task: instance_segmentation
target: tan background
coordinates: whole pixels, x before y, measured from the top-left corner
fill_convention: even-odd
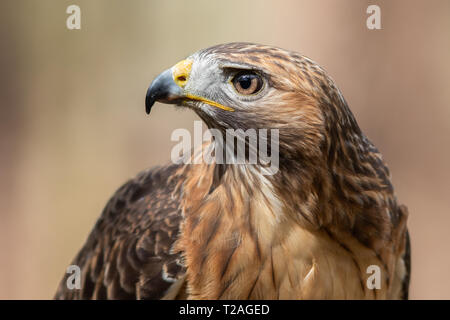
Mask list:
[[[383,153],[390,166],[399,199],[409,206],[413,250],[411,298],[450,298],[450,196],[449,192],[450,170],[450,1],[369,1],[381,6],[383,30],[369,31],[366,27],[368,1],[127,1],[9,1],[1,0],[0,16],[0,298],[51,298],[66,267],[82,244],[107,200],[120,184],[144,168],[170,161],[170,132],[181,127],[192,129],[195,116],[190,111],[178,111],[169,106],[157,105],[149,118],[144,114],[144,98],[147,87],[154,76],[194,51],[214,44],[235,41],[248,41],[274,45],[304,53],[324,66],[338,83],[364,131]],[[66,30],[66,7],[74,3],[81,6],[82,29],[77,31]]]

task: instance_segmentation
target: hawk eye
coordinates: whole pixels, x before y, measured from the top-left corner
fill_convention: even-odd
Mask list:
[[[263,83],[261,77],[257,74],[253,72],[249,71],[244,71],[239,73],[232,79],[232,83],[237,92],[244,95],[249,95],[254,94],[261,90]]]

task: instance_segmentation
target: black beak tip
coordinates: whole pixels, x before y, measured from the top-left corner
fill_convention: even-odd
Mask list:
[[[154,94],[152,94],[150,88],[149,88],[147,92],[145,101],[146,113],[149,114],[150,114],[152,108],[156,100],[156,98]]]

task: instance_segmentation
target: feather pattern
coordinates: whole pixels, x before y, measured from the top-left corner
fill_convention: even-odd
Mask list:
[[[227,129],[274,128],[279,129],[279,171],[273,175],[263,175],[264,166],[245,164],[181,164],[145,171],[122,186],[110,200],[84,246],[72,263],[82,269],[82,290],[69,290],[66,285],[67,275],[63,278],[55,297],[61,299],[384,299],[407,299],[410,275],[410,243],[406,225],[408,209],[397,201],[389,172],[381,154],[360,129],[339,89],[323,69],[310,59],[296,53],[273,47],[244,43],[231,43],[202,50],[189,58],[194,62],[186,89],[225,106],[232,106],[235,112],[215,109],[198,101],[182,102],[185,106],[193,108],[209,127],[223,132]],[[219,89],[214,82],[229,68],[243,68],[257,71],[267,81],[260,99],[240,100]],[[381,289],[369,289],[367,268],[374,265],[381,269]],[[201,148],[192,158],[201,157]]]

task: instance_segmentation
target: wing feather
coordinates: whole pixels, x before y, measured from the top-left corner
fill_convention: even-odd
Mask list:
[[[144,171],[120,187],[108,202],[94,228],[91,232],[85,244],[71,264],[81,268],[81,289],[69,289],[66,285],[69,274],[65,274],[59,285],[55,298],[62,299],[161,299],[174,282],[183,278],[185,271],[180,252],[172,252],[172,247],[177,239],[182,218],[181,214],[179,194],[174,193],[175,186],[177,181],[176,173],[179,166],[174,165],[166,167]]]

